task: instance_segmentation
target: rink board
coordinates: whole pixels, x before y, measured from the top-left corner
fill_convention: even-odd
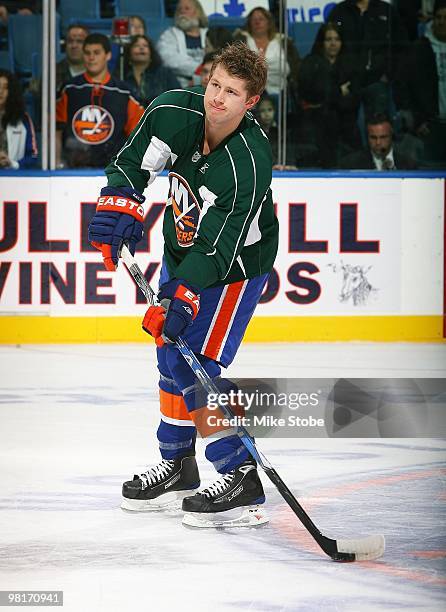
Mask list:
[[[444,291],[445,184],[444,178],[405,178],[285,177],[273,179],[273,193],[280,225],[280,246],[273,273],[246,336],[246,341],[359,340],[396,341],[441,341],[443,337]],[[9,177],[0,178],[2,213],[0,217],[0,341],[4,343],[47,342],[148,341],[139,324],[146,305],[122,265],[116,274],[105,271],[98,253],[89,244],[87,238],[88,223],[95,208],[95,198],[105,180],[100,176]],[[136,257],[152,284],[156,286],[162,254],[162,220],[169,180],[163,175],[147,190],[145,236]]]

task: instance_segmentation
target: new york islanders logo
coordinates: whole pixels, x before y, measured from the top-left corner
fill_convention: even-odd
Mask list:
[[[77,139],[83,143],[91,145],[97,145],[102,144],[108,140],[113,134],[115,125],[114,119],[108,110],[96,105],[86,105],[78,110],[75,114],[72,120],[72,129]]]
[[[178,244],[181,247],[188,247],[192,246],[193,242],[198,226],[201,209],[190,187],[185,179],[174,172],[169,172],[170,187],[169,198],[172,208]]]

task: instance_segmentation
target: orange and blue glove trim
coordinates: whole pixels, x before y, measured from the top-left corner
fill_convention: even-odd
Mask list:
[[[91,244],[102,252],[105,268],[110,271],[116,270],[118,263],[120,250],[124,242],[128,245],[130,252],[134,254],[137,242],[141,240],[143,235],[144,205],[145,197],[129,187],[106,187],[101,190],[101,194],[98,200],[96,212],[90,223],[88,234]]]

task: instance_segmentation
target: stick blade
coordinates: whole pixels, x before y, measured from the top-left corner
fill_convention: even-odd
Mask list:
[[[375,535],[364,538],[358,539],[341,539],[336,541],[338,553],[346,553],[355,555],[355,561],[365,561],[377,559],[383,555],[385,550],[385,538],[381,535]]]

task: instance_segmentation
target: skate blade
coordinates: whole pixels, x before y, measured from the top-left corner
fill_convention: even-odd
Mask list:
[[[269,518],[265,509],[261,506],[249,506],[219,513],[185,513],[183,517],[182,524],[188,527],[201,528],[228,528],[251,527],[256,527],[268,522]],[[237,511],[240,516],[233,516]],[[243,510],[241,514],[239,510]]]
[[[167,493],[157,498],[149,500],[139,500],[122,497],[121,509],[126,511],[139,512],[148,512],[165,511],[169,510],[174,511],[181,509],[182,501],[184,498],[194,495],[198,490],[198,488],[184,491],[176,491]]]

